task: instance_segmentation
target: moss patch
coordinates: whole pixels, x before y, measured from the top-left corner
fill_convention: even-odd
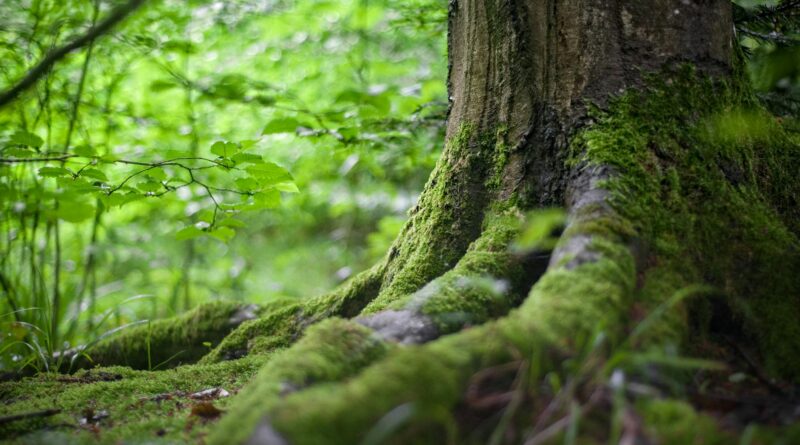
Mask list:
[[[411,212],[411,217],[404,227],[388,255],[388,264],[379,296],[367,306],[364,313],[373,313],[385,309],[390,304],[415,292],[435,278],[453,268],[466,251],[470,243],[479,236],[487,199],[484,181],[494,152],[494,142],[489,143],[482,138],[471,124],[465,124],[455,136],[450,139],[420,198],[418,205]]]
[[[408,406],[411,414],[390,434],[395,443],[410,443],[444,443],[448,440],[459,444],[458,424],[451,414],[473,374],[488,366],[521,357],[528,357],[552,347],[569,349],[575,345],[569,342],[589,337],[599,324],[611,331],[620,330],[619,307],[630,301],[635,283],[635,276],[632,257],[625,246],[601,241],[596,248],[604,256],[596,262],[583,264],[571,270],[563,269],[548,273],[533,288],[527,301],[506,318],[439,339],[423,346],[403,348],[395,351],[351,380],[342,383],[321,385],[289,396],[272,410],[269,417],[274,427],[294,444],[347,444],[358,443],[391,412],[399,407]],[[557,365],[549,362],[541,365],[546,369]]]
[[[642,400],[636,407],[641,416],[647,433],[650,437],[659,437],[659,443],[665,445],[725,445],[739,443],[732,435],[720,431],[714,419],[708,416],[697,413],[689,404],[675,400],[650,400]]]
[[[481,236],[473,242],[455,267],[429,283],[417,292],[399,299],[387,306],[387,309],[413,309],[431,317],[441,334],[454,332],[466,326],[477,325],[504,314],[521,301],[531,282],[524,269],[523,260],[511,252],[509,247],[518,234],[521,223],[521,215],[515,208],[487,216]]]
[[[690,68],[652,78],[646,90],[628,92],[611,103],[608,111],[594,111],[595,123],[575,139],[576,160],[613,167],[619,175],[607,184],[615,208],[629,221],[650,249],[650,256],[671,263],[685,282],[708,283],[726,295],[726,302],[752,342],[757,344],[771,372],[789,377],[800,375],[800,325],[796,321],[800,308],[800,281],[795,276],[800,267],[800,242],[791,228],[796,226],[796,209],[788,207],[800,194],[800,183],[793,176],[800,168],[800,155],[796,139],[781,127],[781,123],[765,113],[742,87],[697,77]],[[729,125],[745,112],[750,126]]]
[[[278,352],[236,399],[233,407],[209,439],[210,444],[244,443],[250,436],[259,422],[269,415],[269,410],[286,395],[309,386],[325,382],[338,381],[348,377],[385,354],[389,347],[374,336],[371,330],[356,323],[339,319],[328,319],[310,328],[299,342],[289,350]]]
[[[220,343],[242,320],[236,320],[237,311],[245,308],[244,304],[232,302],[215,302],[202,305],[177,317],[149,322],[126,329],[86,349],[82,355],[78,356],[73,364],[73,369],[99,365],[103,366],[116,365],[130,366],[135,369],[162,369],[176,366],[183,363],[193,363],[209,351],[209,348]]]
[[[283,304],[274,306],[261,317],[244,323],[227,337],[212,351],[202,358],[202,363],[210,363],[238,358],[251,353],[266,353],[289,346],[298,338],[305,328],[317,321],[333,316],[353,317],[377,294],[385,266],[382,262],[359,274],[342,286],[331,293],[302,302],[284,300]]]
[[[45,374],[15,382],[0,383],[0,415],[24,413],[54,408],[62,411],[58,414],[47,418],[18,421],[0,426],[0,437],[19,443],[119,443],[122,439],[153,443],[198,442],[214,424],[213,420],[192,415],[192,407],[199,402],[187,396],[209,388],[222,388],[232,394],[244,385],[268,359],[264,356],[255,356],[241,360],[211,365],[190,365],[164,371],[135,371],[126,367],[112,367],[81,371],[72,376]],[[225,411],[230,398],[220,398],[211,402],[217,408]]]

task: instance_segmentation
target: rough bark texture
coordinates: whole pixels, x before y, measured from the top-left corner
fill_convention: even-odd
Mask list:
[[[210,384],[230,384],[242,391],[229,401],[217,401],[227,410],[218,424],[195,426],[188,438],[208,433],[207,443],[300,444],[343,443],[559,443],[578,416],[588,419],[577,433],[585,443],[735,443],[735,439],[681,400],[640,395],[643,381],[658,391],[687,379],[668,373],[664,364],[688,365],[673,353],[680,344],[688,352],[719,335],[753,351],[768,372],[795,380],[800,373],[800,284],[793,274],[800,268],[797,213],[798,140],[760,109],[740,76],[729,2],[722,0],[585,1],[452,0],[449,15],[450,109],[445,150],[405,228],[382,262],[332,293],[303,303],[278,302],[242,324],[197,364],[159,373],[120,372],[120,382],[90,382],[59,401],[57,406],[72,413],[102,390],[109,392],[95,403],[110,405],[110,397],[152,397],[151,391],[195,372],[199,379],[178,384],[189,392]],[[524,226],[539,220],[526,212],[548,206],[566,206],[569,214],[554,250],[544,245],[523,253],[509,249]],[[59,389],[51,375],[0,388],[6,401],[27,391],[35,396],[3,406],[3,411],[46,407],[48,390]],[[180,438],[180,421],[162,420],[167,408],[147,406],[154,411],[124,418],[133,427],[112,429],[109,441],[157,426],[171,439]],[[759,129],[725,134],[726,121],[744,110]],[[110,340],[120,364],[139,363],[128,356]],[[9,429],[17,436],[32,428],[23,425]],[[773,432],[754,429],[766,442]],[[152,380],[141,388],[127,381]],[[779,434],[800,434],[792,428]]]

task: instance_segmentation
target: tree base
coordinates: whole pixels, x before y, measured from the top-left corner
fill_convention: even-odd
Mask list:
[[[661,443],[734,443],[736,436],[725,428],[745,427],[743,420],[730,424],[697,411],[734,413],[715,404],[722,399],[704,387],[718,388],[722,379],[739,389],[796,390],[771,378],[797,379],[800,374],[800,287],[795,272],[800,269],[800,223],[797,138],[759,108],[747,91],[699,77],[689,67],[651,79],[646,87],[613,100],[608,111],[591,113],[591,123],[573,136],[568,223],[541,279],[543,253],[522,256],[508,250],[519,233],[525,202],[512,194],[491,203],[489,212],[469,212],[468,219],[480,218],[476,234],[472,222],[449,235],[440,229],[452,223],[454,209],[442,216],[425,207],[412,219],[386,260],[331,295],[303,303],[268,308],[259,319],[245,322],[198,364],[155,373],[105,367],[102,372],[123,376],[119,381],[92,381],[100,370],[78,374],[67,384],[60,375],[46,375],[0,386],[5,402],[0,413],[59,408],[62,414],[0,425],[9,438],[46,425],[71,424],[87,409],[108,410],[114,423],[97,422],[95,433],[78,428],[77,440],[153,437],[193,440],[209,431],[207,443],[527,443],[556,443],[571,437],[586,443],[657,441]],[[212,402],[226,411],[218,424],[207,423],[199,408],[188,415],[182,397],[161,403],[147,401],[161,393],[196,391],[216,385],[240,394]],[[746,428],[763,442],[782,435],[800,440],[799,419],[789,416],[781,426]],[[740,368],[714,340],[722,338],[742,352],[748,367]],[[469,186],[456,179],[431,185],[423,202],[431,202],[451,186]],[[473,143],[495,135],[463,134],[460,142],[480,154]],[[434,261],[437,250],[425,250],[425,245],[443,248],[445,262]],[[796,403],[796,399],[772,397],[766,403]],[[455,146],[447,153],[466,153]]]

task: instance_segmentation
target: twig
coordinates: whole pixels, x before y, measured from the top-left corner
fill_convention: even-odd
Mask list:
[[[64,45],[50,52],[33,68],[20,80],[13,86],[0,94],[0,107],[12,101],[21,93],[32,86],[40,78],[48,72],[56,62],[63,58],[70,53],[92,42],[97,38],[107,32],[143,4],[145,0],[130,0],[130,1],[112,10],[108,17],[84,34]]]
[[[10,415],[0,417],[0,425],[20,420],[42,417],[47,417],[55,415],[62,411],[59,409],[51,408],[51,409]]]
[[[0,158],[0,164],[26,163],[44,162],[55,161],[63,161],[76,156],[77,155],[62,155],[60,156],[45,157],[33,158]]]
[[[774,31],[767,34],[762,33],[751,30],[741,26],[736,29],[743,34],[751,37],[765,41],[774,42],[787,45],[796,45],[800,44],[800,39],[791,38],[780,33]]]

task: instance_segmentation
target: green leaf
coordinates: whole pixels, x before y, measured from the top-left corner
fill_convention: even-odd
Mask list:
[[[205,235],[207,233],[194,226],[195,225],[190,225],[176,232],[175,237],[179,241],[192,239],[201,236]]]
[[[355,127],[342,127],[336,130],[345,140],[349,140],[354,139],[360,134],[360,130]]]
[[[366,96],[366,103],[371,106],[375,108],[380,116],[388,114],[391,108],[391,102],[386,93],[382,94],[376,95],[370,95]]]
[[[257,102],[262,105],[267,106],[271,106],[275,104],[276,102],[276,97],[260,94],[253,99]]]
[[[360,91],[353,89],[346,89],[338,94],[335,99],[335,103],[358,103],[363,102],[367,95]]]
[[[111,208],[117,206],[122,206],[127,203],[142,199],[145,197],[138,193],[133,192],[124,194],[118,192],[110,195],[102,195],[102,199],[106,206],[106,207]]]
[[[225,158],[229,158],[238,152],[240,148],[237,144],[229,142],[217,141],[212,145],[210,150],[212,154]]]
[[[220,221],[216,224],[220,227],[224,227],[241,228],[246,227],[246,223],[240,220],[233,218],[227,218],[225,219]]]
[[[150,91],[155,92],[160,92],[168,90],[174,88],[178,86],[175,82],[168,80],[156,80],[150,83]]]
[[[259,164],[264,162],[262,156],[249,153],[237,153],[230,158],[236,164],[245,164],[243,163]]]
[[[297,186],[294,182],[281,182],[283,183],[276,184],[274,187],[275,189],[283,192],[292,193],[299,193],[299,190]]]
[[[167,176],[167,175],[163,168],[159,167],[147,171],[146,176],[156,181],[160,182],[166,180]]]
[[[243,140],[239,142],[239,146],[246,150],[251,148],[257,144],[259,140]]]
[[[55,213],[55,216],[60,219],[68,222],[77,223],[93,217],[95,213],[95,208],[90,204],[79,202],[63,201],[65,202],[59,202],[59,206]]]
[[[96,191],[99,189],[94,184],[83,178],[74,179],[70,177],[61,176],[56,178],[57,185],[73,195],[91,193]]]
[[[291,133],[295,132],[300,123],[294,118],[285,117],[283,118],[278,118],[274,119],[267,124],[261,134],[265,135],[284,133]]]
[[[162,186],[161,182],[151,181],[143,181],[145,182],[138,183],[137,186],[138,189],[144,192],[155,192],[161,190]]]
[[[209,224],[210,225],[213,221],[215,217],[215,213],[213,210],[209,209],[204,209],[199,212],[195,215],[198,219],[198,220]]]
[[[245,178],[236,178],[235,182],[238,188],[243,191],[251,191],[259,189],[260,187],[257,181],[252,178],[249,177]]]
[[[246,168],[246,171],[252,175],[262,185],[267,186],[285,182],[292,181],[293,179],[290,173],[282,167],[272,162],[266,162],[264,163],[251,166]]]
[[[98,169],[94,168],[86,168],[81,171],[80,175],[86,177],[103,181],[108,181],[108,179],[104,172]]]
[[[558,234],[566,222],[566,215],[562,208],[549,208],[534,211],[527,215],[525,224],[514,246],[517,249],[525,250],[528,249],[552,249],[558,239]]]
[[[235,235],[235,231],[228,227],[220,227],[210,232],[209,231],[209,235],[222,241],[227,242],[231,240]]]
[[[9,157],[16,158],[29,158],[35,156],[36,152],[26,148],[14,147],[9,147],[4,150],[4,155]]]
[[[270,209],[278,207],[280,204],[280,192],[276,190],[269,190],[257,193],[254,195],[255,205],[255,209]]]
[[[34,148],[38,148],[42,146],[44,142],[41,138],[34,134],[27,132],[23,130],[19,130],[12,135],[9,141],[10,144],[20,145],[27,146]]]
[[[73,153],[79,156],[86,157],[91,157],[95,155],[96,154],[94,149],[90,146],[86,145],[82,145],[78,146],[73,149]]]
[[[174,52],[187,54],[191,54],[195,53],[197,49],[196,45],[192,42],[188,40],[177,39],[173,39],[163,43],[162,50],[166,52]]]
[[[61,167],[42,167],[38,170],[39,176],[44,177],[52,177],[71,176],[71,172],[65,168]]]

